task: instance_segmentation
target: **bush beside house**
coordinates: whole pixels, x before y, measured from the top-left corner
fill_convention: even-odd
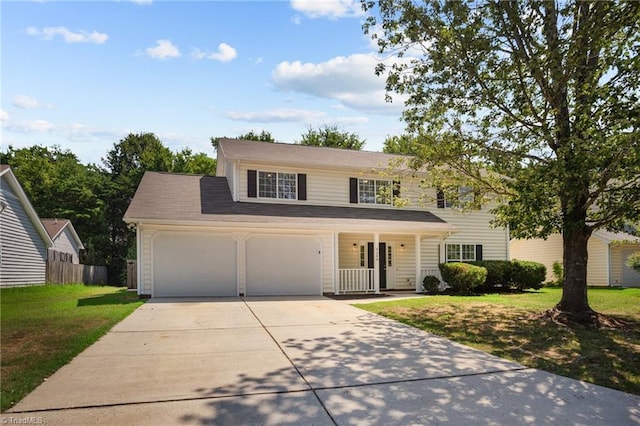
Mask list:
[[[443,280],[451,287],[451,291],[455,293],[492,292],[508,289],[522,291],[529,288],[536,289],[541,288],[546,276],[546,268],[543,264],[535,262],[515,260],[511,261],[499,260],[487,260],[464,263],[455,262],[451,263],[444,263],[439,265]],[[432,292],[427,286],[428,276],[424,278],[423,286],[426,292]],[[484,270],[484,278],[481,274]]]
[[[468,294],[473,292],[484,283],[487,277],[487,269],[483,267],[472,265],[468,263],[454,262],[450,263],[440,263],[439,268],[444,281],[449,285],[454,293],[463,294]]]

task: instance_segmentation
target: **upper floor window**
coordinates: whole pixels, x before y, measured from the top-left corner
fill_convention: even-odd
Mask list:
[[[307,175],[302,173],[276,172],[251,170],[247,170],[247,197],[252,198],[267,198],[303,201],[307,200]]]
[[[400,197],[400,182],[387,180],[360,178],[353,177],[349,179],[349,202],[353,204],[370,204],[389,205],[393,204],[393,200]]]
[[[358,186],[358,193],[359,197],[358,200],[360,204],[391,204],[392,196],[391,190],[392,186],[392,182],[387,180],[359,179]]]
[[[457,192],[457,196],[454,192],[453,199],[451,199],[452,195],[451,193],[446,193],[440,189],[437,190],[437,208],[445,208],[458,207],[466,203],[473,203],[475,196],[473,188],[469,186],[459,186]]]
[[[288,199],[293,200],[297,199],[297,173],[283,173],[277,172],[259,171],[258,176],[258,195],[262,198],[269,198]]]

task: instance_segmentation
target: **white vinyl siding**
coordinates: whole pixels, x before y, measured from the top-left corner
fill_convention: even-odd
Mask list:
[[[20,201],[4,177],[0,180],[0,201],[6,206],[0,215],[0,286],[7,286],[44,284],[45,282],[47,248],[45,243],[35,227]]]
[[[593,236],[589,239],[588,246],[587,281],[587,286],[608,286],[609,284],[608,276],[609,248],[609,244],[599,238]]]
[[[53,242],[54,242],[52,249],[59,252],[72,254],[73,258],[73,264],[79,264],[79,255],[80,251],[77,244],[75,239],[67,226],[58,235]]]

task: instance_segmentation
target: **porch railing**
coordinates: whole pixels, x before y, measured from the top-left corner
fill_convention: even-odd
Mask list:
[[[428,275],[436,276],[442,283],[443,280],[440,271],[438,267],[433,267],[429,268],[422,268],[421,271],[422,279]]]
[[[350,292],[375,292],[374,283],[374,269],[358,268],[353,269],[339,269],[339,293]]]

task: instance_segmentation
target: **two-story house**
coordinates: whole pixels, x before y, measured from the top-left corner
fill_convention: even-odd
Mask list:
[[[439,274],[437,266],[440,262],[461,260],[508,259],[509,230],[489,226],[492,216],[486,207],[466,214],[453,209],[433,191],[428,205],[418,201],[426,190],[419,185],[424,175],[412,173],[398,165],[408,157],[379,153],[238,140],[221,140],[218,146],[217,177],[146,172],[123,219],[137,231],[138,290],[141,295],[162,296],[314,295],[360,291],[375,292],[393,289],[421,290],[422,278],[428,274]],[[395,207],[394,196],[408,200],[408,205]]]

